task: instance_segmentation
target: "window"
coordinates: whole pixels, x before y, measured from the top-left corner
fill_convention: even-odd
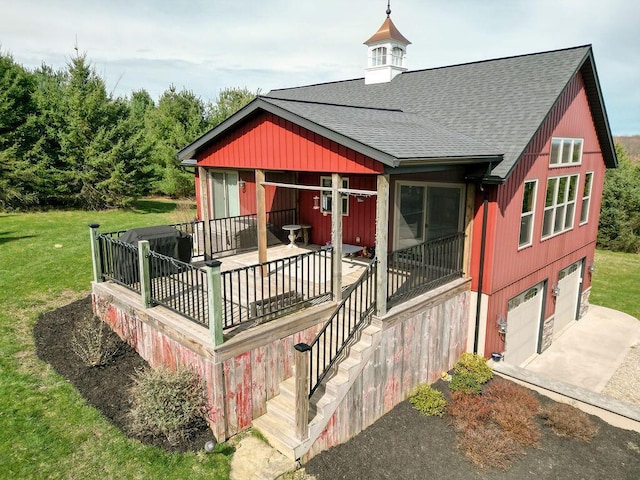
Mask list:
[[[387,47],[378,47],[372,50],[371,63],[372,66],[387,65]]]
[[[550,165],[555,167],[580,164],[581,162],[583,146],[583,140],[578,138],[557,138],[553,137],[552,141],[550,157]]]
[[[532,241],[532,237],[534,220],[534,213],[537,184],[537,180],[533,180],[525,182],[524,186],[522,207],[521,216],[521,222],[519,242],[519,247],[523,247],[531,245]]]
[[[403,63],[403,59],[404,53],[403,49],[399,47],[393,47],[391,61],[392,59],[392,65],[402,67]]]
[[[572,175],[570,176],[553,177],[548,179],[546,192],[542,236],[543,239],[562,232],[569,230],[573,228],[577,189],[578,175]]]
[[[321,191],[321,212],[331,214],[332,212],[332,195],[330,191]],[[342,215],[348,216],[349,212],[349,196],[346,194],[341,194],[342,206]],[[322,176],[321,179],[321,186],[331,188],[332,186],[332,181],[331,177]],[[349,182],[348,178],[342,178],[342,188],[347,189],[349,188]]]
[[[584,188],[582,200],[581,213],[580,224],[588,223],[589,210],[591,195],[592,186],[593,180],[593,172],[588,172],[585,176]]]

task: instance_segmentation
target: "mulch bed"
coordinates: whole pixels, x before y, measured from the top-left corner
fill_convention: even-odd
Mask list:
[[[88,404],[100,410],[105,417],[128,436],[136,438],[145,444],[158,446],[168,451],[184,452],[202,450],[205,443],[213,438],[212,432],[205,426],[199,430],[190,438],[176,445],[169,444],[164,437],[139,437],[132,434],[129,427],[130,423],[128,416],[131,405],[131,400],[128,392],[133,383],[132,377],[136,370],[149,367],[147,363],[130,347],[124,343],[110,363],[100,367],[88,367],[83,364],[70,346],[72,336],[77,324],[92,314],[91,305],[91,298],[87,297],[56,310],[44,314],[40,316],[34,329],[37,356],[51,365],[55,371],[69,380],[86,400]],[[117,338],[116,333],[109,333]]]
[[[318,455],[305,465],[306,471],[320,480],[350,479],[354,480],[447,478],[455,480],[568,479],[599,480],[603,478],[626,480],[640,478],[640,433],[615,428],[596,417],[592,417],[601,430],[589,444],[557,436],[547,427],[542,427],[543,436],[539,448],[527,448],[525,456],[515,462],[508,471],[496,470],[480,471],[466,459],[456,445],[456,433],[448,418],[426,417],[418,413],[408,401],[401,403],[371,426],[348,442]],[[75,325],[91,314],[91,298],[86,298],[43,315],[38,320],[34,333],[38,355],[75,386],[89,404],[100,410],[105,417],[129,436],[127,413],[131,405],[127,392],[132,383],[131,377],[136,369],[148,366],[128,345],[108,366],[94,368],[85,367],[71,350],[70,341]],[[139,438],[140,442],[158,446],[170,451],[201,450],[205,442],[213,438],[209,429],[205,428],[189,441],[177,446],[171,446],[161,438]],[[552,401],[544,397],[538,396],[542,403]]]

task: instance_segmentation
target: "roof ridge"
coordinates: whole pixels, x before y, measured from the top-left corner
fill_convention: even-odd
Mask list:
[[[330,106],[351,108],[367,110],[383,111],[392,112],[398,112],[405,113],[402,109],[374,107],[354,105],[333,103],[315,101],[294,99],[274,97],[264,96],[257,97],[267,101],[272,100],[290,102],[297,103],[310,104]]]
[[[457,67],[500,61],[543,55],[587,48],[592,48],[592,44],[585,44],[577,46],[538,52],[500,57],[490,59],[486,59],[442,66],[437,67],[433,67],[415,70],[411,70],[400,73],[404,75],[415,73],[421,73],[427,71],[432,71]]]

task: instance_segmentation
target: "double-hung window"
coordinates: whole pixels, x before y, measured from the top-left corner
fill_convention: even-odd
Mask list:
[[[553,235],[558,234],[573,228],[577,191],[578,175],[568,175],[548,178],[547,184],[542,234],[543,239],[547,238]]]
[[[524,182],[523,197],[521,215],[521,221],[519,241],[519,247],[521,248],[531,245],[533,232],[535,203],[537,186],[537,180],[532,180]]]
[[[321,193],[322,197],[321,204],[321,212],[327,214],[332,214],[332,196],[331,191],[323,191]],[[349,212],[349,196],[346,194],[340,194],[342,206],[342,216],[348,216]],[[321,186],[331,188],[332,186],[332,177],[322,176],[321,179]],[[342,189],[349,189],[349,182],[348,178],[342,178]]]
[[[582,200],[581,212],[580,225],[588,222],[590,202],[591,198],[592,187],[593,179],[593,172],[587,172],[585,176],[583,195]]]
[[[551,167],[559,167],[580,164],[582,160],[583,144],[583,140],[580,138],[560,138],[554,137],[552,140],[550,156],[550,160],[549,162]]]

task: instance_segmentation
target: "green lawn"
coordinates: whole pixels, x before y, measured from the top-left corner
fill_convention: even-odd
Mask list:
[[[203,453],[171,454],[126,438],[119,430],[112,426],[92,407],[87,406],[74,388],[36,357],[32,331],[38,314],[68,303],[90,293],[91,265],[88,223],[97,222],[103,231],[139,226],[163,224],[185,221],[185,212],[173,202],[141,201],[136,210],[99,212],[55,211],[40,213],[0,214],[0,478],[148,479],[152,478],[227,479],[229,472],[229,457],[222,454],[207,455]]]
[[[592,289],[590,299],[591,303],[616,309],[622,311],[640,319],[640,255],[613,252],[602,250],[597,250],[595,258],[596,269],[593,274]]]

